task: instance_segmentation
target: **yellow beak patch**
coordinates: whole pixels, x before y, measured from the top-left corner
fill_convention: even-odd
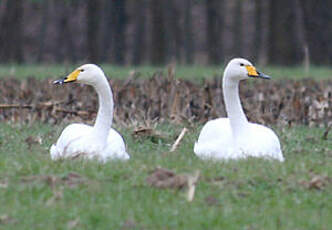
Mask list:
[[[248,72],[248,75],[251,76],[259,76],[259,75],[256,70],[254,66],[251,66],[247,65],[245,66]]]
[[[77,69],[77,70],[74,71],[65,78],[64,82],[66,83],[76,81],[78,76],[79,75],[81,71]]]

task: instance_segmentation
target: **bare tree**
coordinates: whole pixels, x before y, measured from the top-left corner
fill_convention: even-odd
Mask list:
[[[0,36],[0,59],[5,62],[12,61],[19,62],[19,63],[23,61],[23,0],[12,1],[8,0],[6,3],[3,17],[1,18],[0,31],[1,31]]]
[[[73,62],[77,59],[76,57],[76,53],[74,43],[74,35],[71,30],[71,26],[68,15],[71,15],[71,6],[72,2],[68,2],[65,0],[59,0],[55,2],[55,9],[59,12],[57,16],[58,16],[56,23],[56,29],[55,40],[56,44],[54,52],[56,61],[59,63],[61,63],[69,61]]]
[[[331,14],[332,3],[331,1],[323,0],[309,1],[311,0],[302,0],[300,5],[302,6],[303,11],[303,15],[306,38],[307,40],[311,58],[318,64],[332,64],[332,48],[331,44],[332,40],[332,12]]]
[[[224,60],[227,60],[234,56],[234,50],[235,42],[234,44],[235,38],[235,13],[237,1],[231,0],[224,0],[224,5],[223,9],[224,13],[224,24],[222,34],[222,42],[223,48]]]
[[[87,3],[87,42],[88,58],[90,62],[97,62],[99,58],[99,28],[99,24],[100,24],[98,12],[100,9],[100,0],[88,0]]]
[[[300,4],[301,4],[299,0],[295,0],[292,2],[295,16],[294,24],[295,26],[294,35],[295,33],[295,40],[297,41],[294,45],[296,46],[297,52],[297,60],[302,60],[307,63],[305,64],[307,67],[309,60],[309,54],[308,45],[306,39],[305,31],[304,26],[304,19],[303,10]]]
[[[126,5],[127,1],[125,0],[113,0],[113,8],[112,13],[114,16],[113,25],[114,29],[113,38],[113,42],[114,46],[113,47],[112,52],[114,55],[115,60],[114,58],[115,63],[121,65],[125,63],[126,45],[126,38],[125,40],[126,33],[125,35],[127,21],[126,10]]]
[[[112,8],[113,10],[113,1],[107,0],[102,3],[104,4],[102,8],[103,8],[104,21],[102,29],[102,38],[101,45],[102,43],[101,56],[101,61],[103,62],[110,61],[110,55],[112,48],[113,43],[114,43],[113,39],[114,27],[113,29],[114,18]]]
[[[220,10],[220,5],[221,1],[217,0],[207,0],[205,1],[206,5],[207,25],[207,51],[208,55],[209,63],[214,64],[219,64],[221,60],[221,38],[221,19],[219,14]]]
[[[167,47],[166,52],[167,50],[166,55],[167,57],[165,61],[174,60],[180,60],[181,48],[181,38],[180,17],[180,10],[176,3],[177,2],[173,0],[169,0],[167,3],[167,7],[162,8],[164,12],[165,30],[165,40],[167,41],[166,45]]]
[[[183,44],[184,45],[185,59],[187,64],[192,64],[193,60],[193,54],[195,50],[194,49],[193,43],[192,20],[192,16],[191,12],[192,8],[192,1],[194,0],[185,0],[185,7],[184,30],[184,39],[185,37]]]
[[[49,6],[49,0],[45,0],[41,2],[42,6],[42,19],[40,28],[39,43],[39,47],[38,52],[37,59],[40,63],[43,59],[43,56],[45,48],[45,43],[47,28],[49,24],[49,19],[48,14],[49,14],[48,10]]]
[[[269,36],[270,26],[269,28],[270,23],[269,18],[270,0],[262,0],[260,1],[259,2],[259,30],[259,34],[258,57],[258,61],[259,65],[263,66],[267,65],[268,61],[269,40]]]
[[[255,53],[256,28],[256,2],[254,1],[241,1],[241,13],[242,17],[241,30],[241,39],[241,53],[240,55],[251,60],[254,59]]]
[[[132,64],[137,65],[141,64],[144,59],[145,50],[145,45],[146,39],[145,41],[146,19],[146,12],[147,2],[146,0],[143,0],[139,1],[134,1],[134,8],[136,9],[134,17],[134,37]]]
[[[151,59],[151,63],[154,65],[160,65],[165,63],[166,46],[165,31],[165,27],[163,5],[164,1],[162,0],[150,0],[149,5],[150,3],[149,9],[150,7],[151,19],[151,37],[152,35],[151,42],[151,53],[150,57]]]

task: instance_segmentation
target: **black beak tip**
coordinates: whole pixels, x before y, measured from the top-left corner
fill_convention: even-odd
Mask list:
[[[60,79],[53,81],[53,84],[56,85],[61,85],[65,83],[64,80],[66,79]]]
[[[259,72],[258,71],[259,76],[257,77],[264,79],[270,80],[271,78],[271,77],[263,73]]]

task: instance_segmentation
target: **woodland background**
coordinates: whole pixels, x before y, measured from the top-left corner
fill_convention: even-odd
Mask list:
[[[120,65],[139,65],[143,64],[162,65],[172,62],[183,64],[219,64],[235,56],[242,56],[262,65],[268,64],[279,65],[300,64],[304,61],[320,65],[330,65],[332,60],[332,1],[326,0],[189,0],[44,0],[0,0],[0,63],[29,63],[39,62],[48,63],[57,63],[87,61]]]

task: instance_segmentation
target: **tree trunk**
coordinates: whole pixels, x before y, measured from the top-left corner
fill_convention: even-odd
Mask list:
[[[219,64],[221,59],[221,50],[220,45],[221,39],[221,34],[220,30],[221,26],[220,17],[218,13],[220,10],[219,4],[220,4],[219,0],[206,0],[206,4],[207,26],[207,44],[208,58],[208,62],[211,64]]]
[[[259,43],[258,50],[259,48],[258,57],[258,62],[260,66],[264,66],[268,64],[269,60],[268,58],[269,42],[270,23],[269,18],[270,0],[261,0],[259,3],[259,10],[260,8],[259,17],[260,21],[259,26],[260,30],[259,37]]]
[[[165,17],[164,18],[166,31],[165,32],[165,38],[167,42],[165,45],[167,46],[166,61],[172,61],[176,60],[178,61],[180,60],[181,48],[181,38],[180,19],[180,15],[179,10],[174,0],[169,0],[166,7],[164,7],[164,13]]]
[[[192,64],[193,62],[193,55],[194,51],[193,42],[192,21],[192,16],[191,12],[192,6],[192,1],[194,0],[185,0],[185,9],[184,28],[184,38],[185,36],[184,46],[185,60],[186,64]]]
[[[70,28],[70,23],[68,15],[71,15],[70,3],[63,0],[61,1],[58,1],[54,4],[56,4],[56,10],[60,13],[59,18],[56,24],[56,38],[55,40],[57,44],[54,53],[55,53],[55,57],[57,62],[60,63],[71,61],[72,62],[76,60],[76,54],[74,45],[73,36],[75,36],[72,32]]]
[[[298,49],[298,42],[296,32],[296,23],[295,25],[296,17],[294,7],[296,6],[285,0],[281,1],[271,1],[270,8],[270,18],[271,22],[270,26],[271,30],[270,43],[270,58],[273,63],[282,65],[285,64],[294,64],[298,63],[297,57]]]
[[[105,21],[103,25],[103,30],[102,43],[101,41],[102,47],[100,57],[102,62],[110,61],[112,58],[111,59],[112,51],[112,47],[114,43],[113,35],[114,31],[113,25],[114,27],[113,5],[113,1],[109,0],[107,0],[103,2],[105,4],[103,8],[104,14],[105,15],[104,19]]]
[[[15,31],[13,39],[13,44],[15,48],[14,55],[14,60],[19,63],[23,62],[23,0],[16,0],[15,2],[16,4],[14,16],[15,20],[15,24],[13,26],[14,31]]]
[[[308,0],[304,0],[300,2],[303,7],[304,19],[304,24],[306,35],[307,40],[311,58],[315,61],[316,64],[326,64],[330,65],[332,62],[332,48],[331,44],[332,30],[332,13],[331,15],[332,1],[321,0],[313,1]]]
[[[224,16],[223,37],[222,42],[223,48],[224,60],[228,60],[232,57],[234,56],[234,52],[235,42],[234,44],[235,38],[235,23],[236,25],[235,18],[235,14],[237,1],[233,0],[225,0],[224,3]]]
[[[136,14],[134,17],[135,19],[134,24],[134,33],[135,39],[134,37],[133,53],[133,57],[132,62],[135,66],[141,64],[144,58],[145,50],[145,41],[144,36],[145,38],[146,16],[145,18],[146,12],[146,6],[147,8],[146,0],[142,0],[140,1],[136,1],[134,2],[136,10]]]
[[[114,43],[113,52],[115,56],[115,63],[121,65],[125,63],[126,43],[126,38],[125,34],[126,28],[127,19],[125,10],[126,8],[126,1],[124,0],[114,0],[113,3],[114,25],[114,40],[113,38]]]
[[[14,1],[8,0],[5,7],[5,13],[2,18],[1,25],[0,30],[1,28],[0,41],[0,60],[6,62],[12,61],[20,63],[23,62],[23,4],[23,0],[18,0]]]
[[[48,14],[49,14],[48,10],[49,4],[49,0],[45,0],[41,3],[42,5],[42,20],[40,29],[39,40],[39,47],[37,57],[38,62],[42,62],[43,60],[43,55],[44,53],[46,33],[47,31],[49,19]]]
[[[88,58],[90,62],[98,62],[99,60],[99,46],[98,48],[99,40],[99,22],[100,24],[98,12],[100,9],[100,0],[88,0],[87,3],[87,42]]]
[[[295,27],[294,33],[295,41],[294,45],[296,49],[296,60],[297,62],[301,61],[305,62],[310,61],[305,56],[309,55],[307,50],[306,52],[306,50],[308,46],[306,41],[304,27],[304,23],[303,12],[300,1],[299,0],[295,0],[292,2],[293,6],[295,17],[294,23]]]
[[[253,60],[255,55],[254,54],[255,49],[256,31],[256,18],[255,1],[242,1],[241,4],[241,12],[242,18],[241,29],[242,27],[241,36],[241,56],[242,56],[250,60]]]
[[[163,0],[150,0],[150,7],[149,5],[151,16],[151,37],[152,35],[151,42],[151,63],[154,65],[161,65],[165,63],[166,44],[165,37],[165,25],[163,11]]]

